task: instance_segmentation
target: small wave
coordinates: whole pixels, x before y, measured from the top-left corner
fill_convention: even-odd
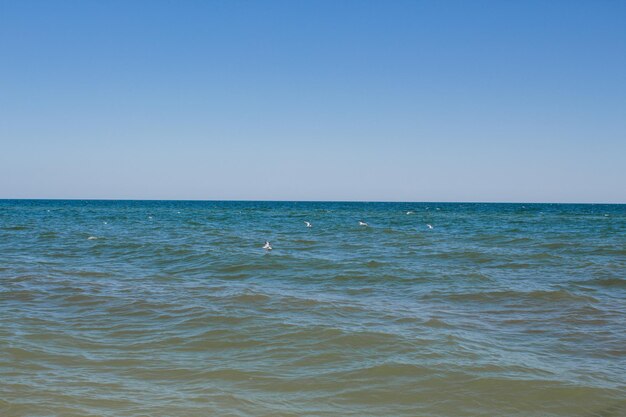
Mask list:
[[[525,292],[523,291],[493,291],[469,293],[457,294],[438,294],[450,300],[475,302],[506,301],[512,300],[517,301],[542,301],[555,302],[574,301],[597,302],[595,298],[588,295],[582,295],[574,294],[566,290],[561,289],[557,290],[538,290]]]
[[[526,269],[532,267],[532,265],[527,263],[508,262],[508,263],[493,265],[493,268],[502,269]]]
[[[479,281],[477,282],[486,281],[493,281],[493,278],[492,278],[488,275],[484,273],[467,273],[469,274],[465,274],[459,275],[460,279],[464,280],[465,281]]]
[[[590,252],[590,254],[597,255],[613,256],[617,255],[618,256],[622,256],[626,255],[626,248],[622,249],[617,249],[613,247],[599,247],[601,248],[597,248]]]
[[[374,260],[371,260],[365,263],[365,265],[366,267],[371,268],[376,268],[381,267],[387,265],[385,264],[387,263]]]
[[[296,239],[295,241],[294,239],[294,243],[309,245],[313,245],[319,242],[312,240],[300,239]]]
[[[423,323],[426,326],[436,328],[449,328],[453,327],[453,326],[446,322],[442,320],[435,318],[431,318],[429,319]]]
[[[504,236],[500,234],[490,234],[480,233],[473,236],[472,235],[472,240],[477,242],[486,243],[496,243],[501,242]]]
[[[388,274],[373,274],[356,271],[346,271],[346,272],[334,275],[330,278],[333,280],[342,281],[346,281],[375,282],[383,282],[387,281],[392,282],[426,282],[431,280],[431,278],[405,274],[398,274],[394,275]]]
[[[4,292],[0,292],[0,300],[3,300],[19,302],[27,302],[36,300],[40,294],[38,291],[23,289],[25,290],[12,290]]]
[[[68,271],[62,272],[71,275],[82,277],[100,277],[98,278],[110,277],[113,275],[112,274],[108,272],[95,271],[89,270],[80,270],[76,271]]]
[[[216,267],[214,271],[221,273],[238,273],[251,272],[265,270],[265,271],[272,270],[276,270],[277,265],[273,264],[261,263],[255,263],[253,264],[236,264],[224,265]]]
[[[375,332],[352,332],[348,333],[345,333],[340,336],[326,342],[326,343],[348,348],[362,348],[370,346],[373,347],[389,343],[394,344],[400,342],[399,338],[395,335],[387,333]]]
[[[610,278],[596,278],[588,280],[575,282],[578,284],[585,285],[599,286],[604,287],[626,287],[626,279],[615,277]]]
[[[11,231],[19,231],[26,230],[30,229],[26,226],[16,225],[18,226],[9,226],[1,228],[4,230]]]
[[[505,241],[500,244],[519,244],[532,242],[533,240],[532,238],[524,237],[520,237],[516,238],[513,238]]]
[[[471,251],[456,251],[452,252],[445,252],[437,253],[431,256],[439,259],[462,260],[466,260],[478,263],[486,263],[490,262],[494,260],[494,258],[488,254],[483,252]]]
[[[435,373],[436,369],[428,367],[411,364],[393,362],[362,368],[348,372],[342,372],[344,378],[363,380],[367,380],[371,378],[390,377],[413,377],[423,375],[431,375]]]
[[[239,294],[232,297],[231,301],[244,303],[248,304],[252,303],[256,304],[257,303],[265,303],[271,300],[271,298],[269,295],[257,293],[242,293],[244,294]]]
[[[547,243],[543,243],[538,245],[540,247],[550,249],[560,249],[569,248],[577,246],[577,244],[570,242],[551,242]]]

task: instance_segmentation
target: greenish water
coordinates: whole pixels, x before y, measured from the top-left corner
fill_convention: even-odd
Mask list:
[[[626,205],[236,202],[30,201],[0,200],[0,416],[626,416]],[[261,249],[266,239],[272,242],[272,252]]]

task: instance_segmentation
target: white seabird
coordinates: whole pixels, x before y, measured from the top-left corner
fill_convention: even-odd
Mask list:
[[[365,222],[361,221],[359,221],[359,225],[362,226],[367,226],[369,225]]]
[[[304,221],[305,224],[307,228],[313,227],[312,226],[312,224],[310,222],[306,221]]]
[[[272,249],[272,247],[269,241],[266,241],[263,247],[263,249],[268,250],[266,251],[271,251]]]
[[[430,224],[425,225],[430,229],[433,229],[433,226]]]

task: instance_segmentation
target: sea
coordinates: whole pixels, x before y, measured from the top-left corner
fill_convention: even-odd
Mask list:
[[[138,417],[273,416],[551,416],[626,417],[626,205],[312,202],[0,200],[0,416],[7,417]],[[273,250],[262,249],[268,240]]]

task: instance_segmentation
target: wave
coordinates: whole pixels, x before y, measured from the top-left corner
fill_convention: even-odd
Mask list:
[[[497,257],[489,253],[483,252],[464,250],[454,251],[436,253],[428,256],[440,259],[460,260],[464,260],[471,261],[477,263],[486,263],[491,262],[498,259]]]
[[[625,407],[617,405],[626,383],[623,293],[626,287],[622,220],[626,206],[612,207],[610,222],[596,222],[597,206],[541,206],[544,215],[515,214],[515,205],[192,202],[17,202],[24,210],[4,210],[0,218],[0,308],[0,346],[0,393],[0,415],[183,416],[203,415],[326,416],[452,416],[622,416]],[[264,239],[272,240],[274,251],[266,254],[261,248]],[[360,229],[357,220],[368,221],[373,227]],[[305,229],[302,219],[313,222],[313,228]],[[425,228],[427,222],[435,225],[432,233]],[[103,239],[86,241],[92,235]]]
[[[581,285],[599,286],[604,287],[626,288],[626,279],[622,278],[614,277],[609,278],[597,278],[581,281],[577,281],[574,283]]]
[[[475,292],[469,293],[455,293],[449,294],[441,292],[432,293],[437,297],[441,297],[456,301],[467,302],[483,302],[516,301],[514,302],[529,301],[560,302],[578,301],[576,302],[598,302],[597,299],[589,295],[585,295],[575,294],[569,291],[562,289],[557,290],[514,291],[512,290]]]
[[[31,229],[27,226],[17,225],[15,226],[8,226],[2,227],[2,230],[13,231],[20,231],[27,230]]]

